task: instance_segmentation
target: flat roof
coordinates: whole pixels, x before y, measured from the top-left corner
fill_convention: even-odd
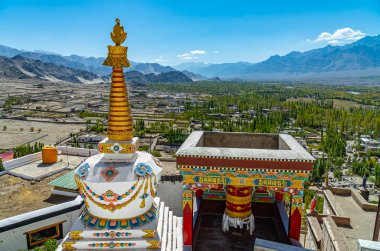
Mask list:
[[[52,187],[48,183],[69,171],[64,170],[49,177],[47,177],[37,182],[31,180],[27,180],[7,174],[0,176],[0,195],[2,202],[0,205],[0,220],[10,217],[18,215],[65,202],[74,200],[73,197],[64,196],[51,194]]]
[[[75,170],[73,170],[69,172],[50,182],[48,184],[53,186],[56,187],[71,190],[75,191],[76,189],[77,191],[77,186],[74,177]]]
[[[285,134],[271,134],[224,132],[215,132],[193,131],[176,153],[178,157],[211,157],[221,158],[225,157],[230,158],[242,158],[256,160],[293,161],[312,162],[315,160],[292,136]]]
[[[27,179],[34,180],[41,179],[48,176],[66,169],[74,169],[78,167],[87,157],[62,154],[63,155],[58,155],[58,162],[50,164],[43,164],[41,159],[32,162],[28,162],[17,167],[8,170],[8,173],[17,176]]]

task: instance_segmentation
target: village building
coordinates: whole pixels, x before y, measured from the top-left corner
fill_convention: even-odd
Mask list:
[[[177,164],[183,177],[183,235],[184,245],[195,250],[221,250],[226,247],[232,250],[244,247],[259,248],[262,239],[266,240],[267,245],[284,250],[284,246],[290,245],[303,246],[298,242],[300,237],[303,202],[303,186],[311,171],[314,159],[309,153],[302,148],[295,139],[288,135],[280,134],[262,134],[207,132],[198,131],[192,133],[177,152]],[[288,200],[288,211],[284,206],[285,196]]]

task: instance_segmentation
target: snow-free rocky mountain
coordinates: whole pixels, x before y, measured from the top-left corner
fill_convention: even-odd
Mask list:
[[[142,84],[146,82],[187,82],[203,80],[218,81],[222,79],[259,80],[310,81],[318,80],[333,82],[337,80],[350,80],[354,83],[358,80],[380,80],[380,35],[371,37],[369,36],[350,44],[342,46],[329,46],[304,52],[293,51],[284,56],[275,55],[270,57],[266,60],[258,63],[241,62],[216,64],[196,63],[184,63],[173,67],[161,65],[157,63],[143,63],[131,62],[132,66],[126,70],[127,74],[126,78],[132,78],[132,82]],[[109,78],[112,69],[101,65],[105,58],[83,57],[75,55],[65,56],[47,52],[29,52],[0,45],[0,56],[11,58],[15,56],[47,63],[87,72],[82,74],[91,80],[104,77]],[[20,77],[32,76],[28,74],[23,74],[19,68],[19,72],[11,73]],[[79,77],[75,75],[69,75],[63,78],[74,80]],[[0,69],[3,74],[15,65],[11,65],[6,69]],[[96,74],[96,77],[90,77],[90,73]],[[35,61],[26,61],[23,65],[30,63]],[[79,74],[74,70],[72,74]],[[3,58],[2,64],[6,63]]]
[[[16,78],[20,79],[39,78],[50,80],[59,80],[76,83],[79,82],[87,83],[96,79],[101,80],[105,80],[109,79],[112,69],[102,65],[105,58],[83,57],[75,55],[67,56],[63,56],[55,53],[45,52],[34,52],[19,50],[5,46],[0,45],[0,56],[4,56],[1,60],[3,67],[0,71],[0,78]],[[203,76],[189,72],[183,73],[169,66],[163,66],[157,63],[141,63],[131,62],[131,67],[125,69],[126,73],[126,80],[136,84],[144,84],[147,82],[190,82],[204,78]],[[48,67],[44,73],[42,65],[51,67],[48,69],[52,70],[52,65],[56,66],[55,72],[51,73],[47,72]],[[15,67],[15,60],[17,60],[19,66],[22,60],[23,67]],[[62,76],[61,72],[65,72],[66,76]],[[30,71],[24,69],[24,68],[33,69]],[[11,69],[16,69],[13,73]],[[29,66],[27,64],[36,64]],[[62,69],[56,69],[61,67]],[[67,69],[69,67],[71,71]]]
[[[91,72],[75,69],[54,64],[50,63],[46,63],[41,61],[23,57],[18,55],[11,58],[0,56],[0,79],[13,80],[17,79],[20,80],[41,80],[53,82],[83,83],[88,84],[99,83],[103,82],[107,79],[96,74]]]
[[[304,52],[300,52],[294,51],[284,56],[270,56],[267,60],[257,63],[240,62],[234,63],[213,64],[197,63],[186,63],[173,67],[179,70],[188,70],[194,73],[201,74],[209,78],[217,76],[223,78],[262,79],[281,79],[285,80],[306,79],[321,79],[350,78],[380,76],[380,35],[372,37],[368,36],[348,45],[340,46],[329,46]]]

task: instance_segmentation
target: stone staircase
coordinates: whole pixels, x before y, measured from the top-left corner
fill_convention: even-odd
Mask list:
[[[78,219],[67,236],[66,236],[57,250],[109,250],[113,249],[120,250],[147,250],[149,249],[167,251],[183,251],[182,222],[182,217],[174,216],[172,211],[157,197],[155,199],[155,203],[158,207],[156,220],[138,229],[112,230],[96,230],[84,227],[80,219]]]

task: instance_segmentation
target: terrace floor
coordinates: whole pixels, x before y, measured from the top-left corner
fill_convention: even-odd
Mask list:
[[[59,172],[67,168],[69,169],[73,169],[77,168],[80,164],[86,157],[75,156],[69,155],[58,155],[58,162],[53,164],[43,164],[41,160],[40,160],[17,167],[10,170],[9,171],[10,174],[21,177],[27,179],[34,180],[32,179],[37,179],[48,176],[51,174]]]
[[[337,204],[339,204],[343,211],[344,215],[350,217],[351,221],[351,227],[337,227],[343,236],[346,245],[348,250],[353,250],[357,248],[357,239],[372,240],[372,237],[374,229],[374,225],[376,217],[376,212],[364,211],[354,200],[351,196],[340,196],[334,195]]]
[[[275,204],[253,203],[253,212],[255,216],[255,229],[253,235],[250,235],[248,230],[245,229],[231,230],[226,233],[222,232],[222,219],[224,207],[225,201],[202,201],[201,209],[200,209],[194,236],[194,250],[199,251],[215,251],[213,250],[238,251],[253,250],[255,239],[258,238],[281,243],[289,244],[289,242],[276,211]],[[211,208],[215,208],[214,212],[212,212]]]

